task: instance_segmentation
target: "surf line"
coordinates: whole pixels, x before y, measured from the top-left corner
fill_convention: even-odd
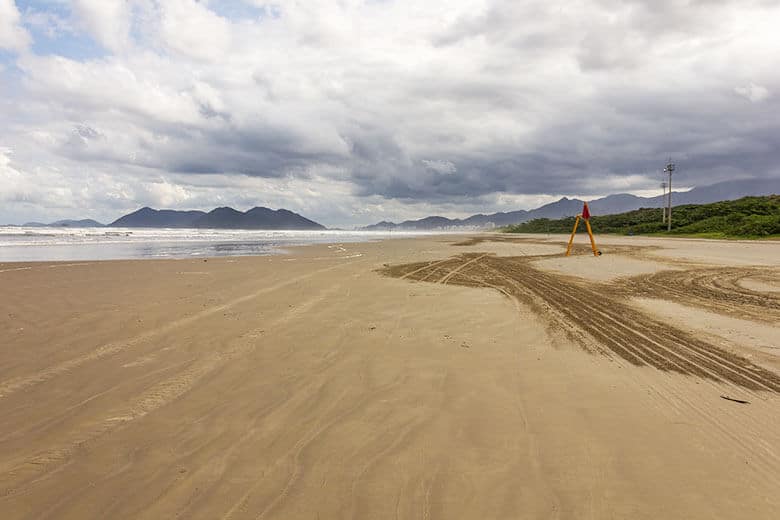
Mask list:
[[[30,270],[33,268],[31,267],[20,267],[16,268],[12,268],[0,270],[0,273],[6,272],[17,271],[26,270]]]

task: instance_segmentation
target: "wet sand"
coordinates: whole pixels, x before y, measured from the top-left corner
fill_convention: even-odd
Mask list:
[[[0,265],[0,516],[4,518],[550,518],[775,518],[780,504],[780,347],[772,333],[780,324],[780,243],[597,237],[603,256],[595,259],[581,242],[572,258],[561,257],[566,237],[484,235],[474,238],[446,236],[298,248],[288,256]]]

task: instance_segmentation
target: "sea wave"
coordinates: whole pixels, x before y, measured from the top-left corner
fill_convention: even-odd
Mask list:
[[[381,238],[432,234],[428,232],[347,231],[337,230],[244,230],[157,228],[109,228],[33,227],[18,227],[0,226],[0,262],[19,261],[56,261],[150,258],[186,258],[196,256],[226,256],[267,255],[282,252],[284,247],[321,243],[373,241]]]

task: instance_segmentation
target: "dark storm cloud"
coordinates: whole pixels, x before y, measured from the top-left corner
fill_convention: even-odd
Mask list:
[[[446,158],[454,164],[456,172],[446,175],[438,175],[428,172],[396,146],[377,146],[377,142],[361,143],[360,166],[354,175],[362,194],[376,194],[396,198],[435,200],[456,196],[473,196],[496,192],[523,193],[603,193],[605,185],[589,181],[600,176],[638,174],[660,179],[660,171],[667,157],[672,156],[680,163],[680,177],[686,185],[703,185],[721,181],[735,174],[758,177],[777,176],[780,163],[780,149],[775,145],[780,125],[774,115],[780,113],[780,107],[776,99],[757,105],[725,89],[716,95],[692,87],[686,91],[665,92],[608,88],[582,102],[578,107],[551,113],[548,121],[535,126],[532,139],[519,150],[505,144],[482,150],[454,150]]]

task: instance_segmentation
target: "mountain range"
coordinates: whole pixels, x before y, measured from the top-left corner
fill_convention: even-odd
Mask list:
[[[91,219],[74,220],[70,219],[66,219],[64,220],[59,220],[48,224],[37,222],[28,222],[22,225],[25,227],[73,227],[80,228],[103,227],[106,225]]]
[[[146,207],[121,217],[107,226],[114,227],[203,228],[238,229],[309,230],[326,229],[322,225],[286,209],[273,210],[265,207],[256,207],[244,212],[228,207],[220,207],[209,212],[199,211],[158,210]],[[476,229],[507,226],[541,218],[556,219],[574,215],[581,212],[583,200],[563,198],[535,209],[474,215],[463,219],[452,219],[441,216],[430,216],[416,220],[409,220],[399,223],[384,221],[358,229],[367,230],[431,230],[455,228]],[[746,196],[780,194],[780,179],[748,179],[724,182],[702,187],[696,187],[686,192],[673,192],[673,205],[710,203],[725,200],[733,200]],[[622,193],[588,201],[591,214],[596,215],[616,214],[643,208],[655,208],[664,206],[666,202],[665,196],[643,197]],[[105,227],[102,223],[89,219],[77,220],[62,220],[47,224],[28,222],[23,226],[84,227]]]
[[[263,207],[255,207],[245,212],[241,212],[229,207],[220,207],[209,212],[195,211],[160,210],[145,207],[120,218],[108,225],[112,227],[200,228],[241,229],[300,230],[309,230],[326,229],[322,225],[298,214],[285,209],[274,210]]]
[[[557,219],[578,214],[582,209],[584,200],[564,198],[532,210],[522,210],[489,214],[476,214],[464,219],[452,219],[440,216],[431,216],[416,220],[409,220],[399,223],[383,221],[360,229],[365,230],[429,230],[453,228],[479,228],[500,227],[524,222],[539,218]],[[696,187],[686,192],[672,192],[673,205],[710,203],[725,200],[733,200],[746,196],[776,194],[780,192],[780,179],[746,179],[748,180],[729,181],[701,187]],[[593,200],[587,202],[592,215],[605,215],[621,213],[642,208],[656,208],[666,205],[666,198],[662,195],[655,197],[641,197],[629,194],[617,194]]]

